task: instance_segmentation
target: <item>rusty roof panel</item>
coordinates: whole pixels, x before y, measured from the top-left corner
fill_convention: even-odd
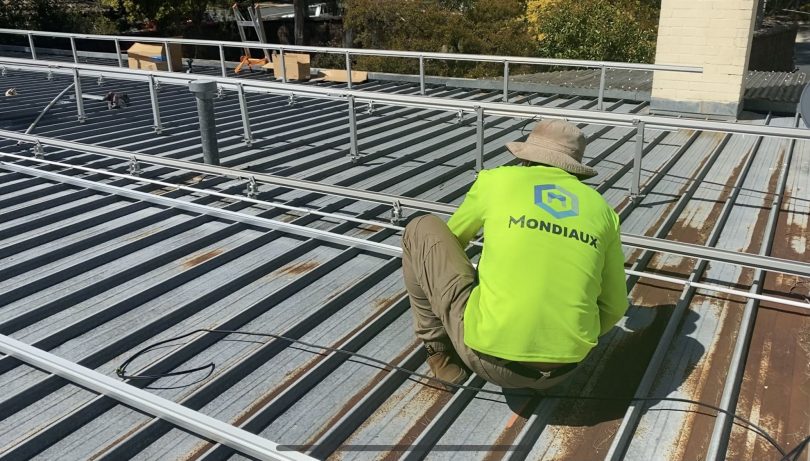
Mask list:
[[[309,341],[364,353],[425,373],[424,353],[414,339],[397,260],[283,233],[148,204],[3,169],[0,164],[0,328],[2,332],[109,375],[126,358],[143,346],[201,327],[284,333]],[[153,383],[152,392],[320,459],[502,459],[563,460],[596,459],[605,456],[628,406],[626,400],[564,400],[492,395],[473,391],[451,393],[371,363],[264,338],[209,334],[190,337],[144,356],[139,367],[169,371],[215,363],[212,375],[163,378]],[[785,200],[780,214],[773,255],[804,261],[810,197],[807,144],[789,141],[686,131],[647,131],[641,201],[626,198],[636,139],[629,128],[582,126],[589,140],[585,158],[601,172],[588,183],[599,189],[623,217],[623,231],[705,244],[750,152],[754,155],[724,226],[716,230],[718,248],[757,252],[781,167],[792,152]],[[301,99],[291,107],[283,97],[248,95],[255,144],[243,145],[238,100],[232,93],[216,101],[223,165],[457,204],[473,180],[474,125],[449,113],[382,106],[358,116],[362,162],[349,162],[345,111],[338,102]],[[67,452],[72,459],[244,459],[230,450],[5,357],[0,357],[0,409],[6,410],[0,446],[12,459],[49,458]],[[805,313],[765,304],[759,311],[737,410],[793,445],[808,431],[804,390],[808,381]],[[42,135],[190,160],[201,160],[193,98],[183,88],[163,87],[159,95],[166,133],[154,136],[146,88],[133,83],[85,81],[85,92],[126,89],[136,103],[119,112],[88,101],[88,122],[78,125],[71,104],[57,104],[34,131]],[[554,392],[592,397],[630,397],[640,382],[683,287],[643,279],[633,285],[630,315],[600,342],[571,381]],[[692,297],[649,395],[694,398],[717,404],[744,305],[737,298],[701,291]],[[649,402],[628,448],[627,459],[693,459],[704,455],[714,419],[683,403]],[[362,226],[117,179],[108,182],[161,195],[396,244],[400,235],[380,227]],[[334,197],[261,185],[260,198],[385,220],[391,209]],[[526,122],[486,116],[486,167],[515,162],[502,144],[525,135],[531,127]],[[245,182],[143,164],[144,176],[236,194],[244,194]],[[641,252],[627,249],[628,263],[644,264],[641,270],[686,277],[695,269],[695,259],[658,255],[645,262]],[[14,71],[5,77],[42,108],[68,80],[47,81]],[[748,289],[753,271],[712,262],[701,280]],[[126,173],[127,163],[77,152],[49,150],[46,158]],[[765,460],[775,452],[747,432],[734,429],[730,455]],[[590,109],[597,104],[590,97],[515,93],[511,99],[551,106]],[[766,291],[802,299],[806,280],[768,276]],[[428,85],[428,91],[437,96],[498,101],[500,93]],[[370,82],[358,86],[379,91],[418,93],[418,87],[404,83]],[[636,101],[607,101],[611,111],[643,112],[647,105]],[[754,115],[746,122],[790,126],[794,119]],[[20,153],[26,148],[0,140],[0,151]],[[0,124],[24,131],[26,119]]]

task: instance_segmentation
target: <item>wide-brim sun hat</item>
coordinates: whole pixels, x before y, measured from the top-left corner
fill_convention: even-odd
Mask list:
[[[595,177],[599,173],[594,169],[582,163],[586,143],[584,135],[574,124],[558,119],[546,119],[539,122],[528,136],[525,142],[510,142],[506,144],[507,149],[516,157],[523,160],[559,168],[578,177],[586,178]]]

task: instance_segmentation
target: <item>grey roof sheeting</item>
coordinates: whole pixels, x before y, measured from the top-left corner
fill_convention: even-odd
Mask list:
[[[347,348],[425,373],[424,354],[415,341],[399,275],[398,259],[75,186],[11,169],[14,163],[37,167],[36,161],[0,163],[0,332],[108,375],[129,355],[146,345],[202,327],[283,333],[316,343]],[[154,393],[321,459],[592,459],[604,457],[629,403],[500,397],[466,391],[449,393],[352,358],[241,336],[208,335],[190,338],[142,358],[140,372],[169,371],[216,363],[212,376],[162,378],[152,384]],[[632,129],[584,126],[589,142],[586,157],[601,173],[590,181],[621,212],[624,231],[693,243],[715,240],[717,247],[756,253],[781,168],[789,172],[772,255],[806,261],[807,220],[810,208],[810,150],[807,143],[711,133],[647,131],[641,201],[627,200],[634,140]],[[345,103],[304,99],[289,107],[286,98],[247,94],[255,144],[243,145],[238,99],[231,93],[215,102],[223,165],[450,203],[459,203],[473,179],[474,127],[467,118],[458,124],[454,113],[377,106],[373,114],[358,113],[362,162],[349,162]],[[138,459],[241,458],[229,449],[3,356],[0,360],[1,459]],[[808,312],[762,303],[737,410],[790,447],[810,432],[810,422],[800,409],[808,407]],[[159,94],[165,134],[154,135],[146,85],[84,79],[85,92],[128,90],[134,105],[121,111],[109,111],[100,103],[85,101],[88,121],[78,125],[73,104],[57,104],[34,131],[41,135],[201,162],[194,101],[186,89],[164,86]],[[700,290],[682,297],[688,307],[648,395],[693,398],[717,404],[743,309],[739,299]],[[605,338],[561,393],[622,397],[632,396],[683,287],[643,279],[632,284],[633,307],[622,324]],[[693,459],[704,455],[714,419],[695,406],[658,401],[646,408],[627,450],[627,459]],[[397,245],[399,236],[392,231],[195,194],[66,169],[40,168],[159,195],[283,220]],[[386,220],[390,207],[264,185],[259,198]],[[38,74],[11,72],[0,81],[19,90],[20,96],[3,100],[5,108],[43,106],[70,81],[57,76],[51,82]],[[486,116],[486,166],[493,167],[512,161],[502,145],[529,132],[523,121]],[[142,165],[143,176],[241,195],[246,183],[175,169]],[[685,277],[697,269],[692,259],[627,250],[628,266]],[[778,459],[773,449],[749,432],[734,428],[729,459]],[[46,159],[127,173],[127,162],[79,152],[47,149]],[[711,263],[697,279],[749,288],[753,272],[730,264]],[[567,108],[594,108],[593,99],[545,94],[514,94],[512,100]],[[768,293],[807,297],[808,280],[772,274],[765,284]],[[501,93],[429,86],[432,95],[497,101]],[[377,91],[417,93],[415,85],[371,81],[361,87]],[[645,111],[645,102],[609,101],[611,111]],[[751,122],[791,126],[793,118],[751,115]],[[30,119],[0,120],[0,127],[24,131]],[[27,153],[28,146],[2,141],[0,152]],[[728,199],[728,218],[715,227]]]
[[[807,80],[807,73],[799,70],[791,72],[758,71],[750,70],[746,74],[743,101],[744,110],[765,112],[794,113]],[[515,87],[522,89],[531,88],[532,83],[538,91],[554,91],[566,94],[576,94],[595,97],[598,93],[600,78],[600,69],[577,69],[512,76],[510,80],[515,82]],[[653,72],[621,69],[607,69],[605,73],[605,86],[607,95],[613,97],[630,97],[649,101],[653,83]]]

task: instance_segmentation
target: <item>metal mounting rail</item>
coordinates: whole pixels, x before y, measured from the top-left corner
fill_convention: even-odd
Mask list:
[[[450,215],[457,209],[455,205],[433,202],[395,195],[336,186],[260,173],[248,172],[236,169],[125,151],[117,149],[102,147],[38,136],[28,135],[0,129],[0,138],[6,138],[30,143],[34,145],[56,147],[118,158],[129,161],[134,158],[140,162],[226,177],[248,180],[289,188],[375,203],[395,205],[414,210]],[[621,237],[623,245],[642,249],[722,262],[754,268],[806,277],[810,277],[810,264],[795,261],[708,247],[625,233]],[[34,162],[38,159],[27,158]],[[385,250],[383,254],[392,254]],[[140,180],[133,175],[133,180]],[[215,211],[220,209],[208,207]],[[304,228],[311,232],[316,230]],[[155,197],[152,193],[146,196]]]
[[[636,144],[642,146],[646,129],[670,130],[686,129],[810,140],[810,130],[687,119],[677,119],[669,117],[601,112],[579,109],[546,108],[522,104],[446,99],[365,91],[347,90],[264,81],[168,72],[154,72],[95,65],[9,58],[0,58],[0,65],[7,70],[7,65],[17,69],[46,73],[50,76],[56,73],[72,75],[75,83],[78,119],[83,122],[86,117],[81,95],[80,71],[85,77],[107,78],[148,82],[150,92],[155,131],[160,134],[163,130],[161,122],[156,85],[163,83],[187,87],[191,82],[200,80],[215,81],[220,90],[228,89],[237,92],[240,100],[245,141],[249,145],[253,143],[245,92],[283,95],[293,100],[298,96],[318,99],[343,100],[347,102],[350,159],[357,162],[362,156],[358,146],[358,132],[355,111],[357,103],[364,103],[371,107],[378,104],[457,112],[460,116],[464,113],[474,113],[478,137],[475,172],[485,168],[483,156],[484,148],[482,137],[486,115],[536,119],[540,117],[563,119],[578,123],[588,123],[612,126],[633,127],[636,131]],[[632,183],[628,192],[632,199],[637,199],[640,186],[642,160],[638,155],[644,151],[640,146],[633,167]]]
[[[401,251],[400,247],[335,233],[299,225],[196,203],[186,202],[152,194],[96,182],[61,174],[48,172],[27,167],[0,162],[0,167],[14,171],[73,185],[163,206],[179,209],[193,213],[199,213],[230,221],[240,222],[265,228],[277,230],[336,244],[355,247],[378,254],[389,256],[401,256]],[[138,177],[132,176],[133,181],[139,181]]]
[[[339,213],[330,213],[311,208],[289,205],[284,203],[261,200],[254,198],[258,192],[258,187],[252,177],[246,184],[246,196],[224,193],[209,189],[203,189],[146,178],[140,176],[140,164],[134,156],[130,160],[130,174],[124,174],[60,162],[47,160],[35,157],[34,161],[38,163],[112,177],[146,183],[161,187],[237,201],[241,201],[274,208],[280,208],[292,212],[315,215],[327,218],[356,223],[362,225],[380,227],[402,232],[403,227],[380,221],[359,218],[355,216]],[[18,160],[31,161],[31,157],[8,153],[0,151],[0,158],[5,157],[13,158]],[[22,167],[29,172],[39,172],[39,170]],[[9,168],[20,167],[15,165]],[[65,179],[60,177],[59,182]]]
[[[0,352],[13,357],[27,364],[59,376],[71,382],[106,396],[151,415],[160,418],[200,436],[222,443],[241,453],[264,460],[293,461],[311,461],[315,459],[304,454],[293,451],[281,451],[278,444],[259,436],[178,404],[69,361],[4,335],[0,335]]]
[[[236,169],[227,167],[210,165],[201,163],[127,151],[32,135],[25,135],[14,131],[0,130],[0,138],[4,138],[48,146],[107,156],[127,160],[134,158],[139,162],[225,177],[249,181],[252,177],[257,182],[277,186],[376,203],[391,205],[398,201],[403,208],[450,215],[456,210],[456,206],[382,193],[372,192],[310,181]]]
[[[726,459],[729,444],[734,420],[727,414],[737,407],[748,355],[756,321],[760,301],[756,298],[749,298],[746,302],[729,364],[719,405],[725,411],[719,412],[715,421],[705,460],[710,461],[721,461]],[[773,248],[775,238],[789,173],[789,167],[795,150],[796,142],[791,142],[782,164],[773,201],[770,208],[766,226],[762,234],[763,238],[760,250],[760,255],[769,255]],[[760,294],[765,286],[766,272],[758,268],[754,274],[749,293]],[[798,112],[793,121],[794,125],[798,125],[800,121]]]
[[[646,129],[668,130],[687,129],[794,139],[810,140],[810,129],[750,125],[737,123],[648,115],[597,112],[583,109],[560,109],[511,103],[445,99],[408,95],[318,87],[239,78],[118,68],[107,66],[62,62],[0,57],[0,62],[8,71],[16,69],[20,70],[71,75],[77,70],[85,77],[100,77],[147,82],[151,79],[162,84],[187,86],[193,80],[214,80],[224,89],[237,92],[241,84],[246,92],[254,92],[321,99],[347,100],[352,95],[356,103],[410,107],[457,112],[476,113],[480,107],[484,114],[519,118],[534,118],[538,117],[561,118],[573,122],[613,126],[634,127],[643,122]]]
[[[34,168],[0,162],[0,167],[18,172],[48,179],[160,205],[180,209],[194,213],[200,213],[224,219],[282,231],[340,245],[359,248],[377,254],[396,257],[401,257],[402,249],[398,246],[316,229],[252,215],[175,199],[61,174],[39,170]],[[810,303],[796,301],[779,297],[763,295],[729,288],[718,285],[701,283],[690,280],[658,275],[640,271],[626,270],[626,274],[702,289],[730,294],[748,298],[801,308],[810,309]],[[760,256],[762,260],[757,262],[756,268],[761,269],[763,265],[777,265],[796,262]],[[711,259],[712,249],[695,245],[688,245],[705,251],[699,256],[703,259]],[[802,274],[810,274],[810,265],[799,264],[803,270]],[[672,244],[676,246],[681,244],[663,241],[663,245]],[[739,256],[739,253],[729,252],[731,257]],[[132,180],[137,181],[141,179],[131,175]],[[641,239],[659,240],[646,237],[637,237]],[[786,272],[777,267],[776,272]],[[734,262],[720,259],[725,262]],[[115,174],[120,177],[125,175]]]

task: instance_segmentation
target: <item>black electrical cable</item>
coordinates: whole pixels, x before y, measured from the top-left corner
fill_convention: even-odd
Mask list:
[[[163,345],[200,333],[235,334],[250,336],[268,337],[308,347],[347,355],[378,364],[388,369],[397,371],[440,384],[449,388],[503,396],[539,397],[551,399],[607,401],[668,401],[692,404],[723,413],[742,423],[743,427],[762,437],[782,455],[781,461],[796,461],[810,444],[810,435],[787,453],[766,430],[743,417],[714,405],[689,399],[669,397],[611,397],[553,394],[545,394],[536,392],[504,391],[496,391],[478,387],[452,383],[441,379],[420,373],[362,354],[333,347],[320,345],[276,334],[235,330],[207,329],[196,329],[185,334],[173,337],[157,342],[137,351],[115,370],[117,376],[122,379],[137,380],[155,380],[166,377],[186,375],[201,371],[208,370],[207,374],[195,382],[199,382],[211,376],[215,368],[214,363],[192,368],[170,372],[153,374],[127,374],[126,370],[136,358]]]

